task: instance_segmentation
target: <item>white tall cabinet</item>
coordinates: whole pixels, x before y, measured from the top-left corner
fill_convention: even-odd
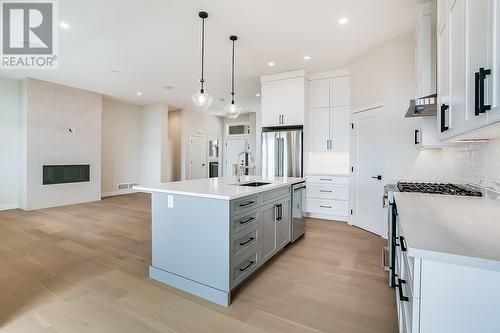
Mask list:
[[[476,132],[479,139],[482,132],[477,130],[500,121],[500,0],[437,0],[438,14],[438,27],[437,31],[438,47],[438,125],[441,140],[446,140],[452,138],[474,137]]]
[[[307,155],[311,160],[309,164],[321,162],[321,167],[314,165],[309,165],[306,176],[307,187],[306,194],[306,210],[310,217],[344,221],[349,221],[349,194],[348,161],[350,126],[350,78],[347,71],[319,73],[309,75],[309,102],[306,118],[305,139],[308,143]],[[332,165],[339,165],[346,158],[345,169],[334,172]]]

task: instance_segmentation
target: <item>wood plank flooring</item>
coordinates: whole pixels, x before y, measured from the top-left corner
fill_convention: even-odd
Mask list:
[[[308,219],[306,237],[284,251],[272,260],[238,291],[231,306],[227,309],[148,279],[148,268],[151,260],[150,215],[150,197],[144,193],[107,198],[98,202],[27,212],[13,210],[0,212],[0,332],[48,332],[52,333],[95,332],[141,333],[146,332],[341,332],[396,332],[397,324],[394,291],[387,287],[387,278],[380,268],[380,249],[385,242],[381,238],[343,223]]]

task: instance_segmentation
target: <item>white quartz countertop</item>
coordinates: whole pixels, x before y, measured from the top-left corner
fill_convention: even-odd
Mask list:
[[[486,269],[500,270],[500,201],[486,198],[470,197],[464,197],[415,193],[402,193],[398,192],[394,194],[401,226],[410,256],[420,258],[473,266]]]
[[[155,192],[177,194],[190,196],[211,198],[215,199],[230,200],[249,195],[279,188],[284,186],[288,186],[305,181],[305,179],[288,177],[279,177],[268,179],[258,176],[246,176],[241,178],[241,182],[238,184],[236,176],[228,177],[210,178],[148,185],[135,186],[134,189],[146,192]],[[271,184],[258,187],[242,186],[237,185],[255,181],[264,182],[268,182]]]

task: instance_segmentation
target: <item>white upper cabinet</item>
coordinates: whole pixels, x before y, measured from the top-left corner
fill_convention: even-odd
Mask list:
[[[489,125],[500,121],[500,0],[438,0],[438,99],[440,103],[438,107],[438,128],[444,128],[440,139],[457,138],[494,138],[500,136],[494,131],[476,131]],[[450,107],[444,111],[439,112],[443,104]],[[442,127],[441,118],[445,119]]]
[[[281,81],[270,81],[266,82],[262,82],[261,91],[261,106],[262,116],[261,120],[263,126],[271,126],[278,125],[280,121],[281,117],[282,106],[281,85]]]
[[[330,95],[331,99],[330,106],[335,107],[348,106],[350,103],[350,78],[347,76],[340,77],[331,79],[330,84],[330,88],[331,90]]]
[[[436,42],[435,5],[432,1],[431,2],[421,5],[414,38],[415,56],[415,75],[416,79],[415,98],[420,98],[435,94],[436,92],[436,59],[435,55],[436,49]]]
[[[318,74],[321,78],[311,80],[309,84],[310,90],[310,101],[308,137],[309,137],[309,151],[314,152],[349,152],[349,139],[350,113],[349,102],[350,98],[349,93],[350,77],[345,75],[331,78],[323,78],[326,73]]]
[[[330,105],[330,79],[322,79],[320,80],[316,80],[310,81],[309,86],[309,102],[310,100],[309,107],[312,108],[324,108],[324,107],[328,108]]]
[[[264,127],[304,125],[305,103],[305,98],[306,80],[304,71],[293,72],[267,76],[261,78],[261,125]]]

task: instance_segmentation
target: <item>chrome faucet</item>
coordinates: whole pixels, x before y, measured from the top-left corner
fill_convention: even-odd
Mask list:
[[[238,158],[239,160],[242,155],[247,155],[249,156],[251,161],[253,164],[253,166],[247,165],[242,164],[238,165],[237,176],[237,181],[240,182],[241,182],[241,177],[243,174],[243,170],[254,169],[255,169],[255,159],[253,155],[249,149],[247,148],[239,153],[238,156]]]

